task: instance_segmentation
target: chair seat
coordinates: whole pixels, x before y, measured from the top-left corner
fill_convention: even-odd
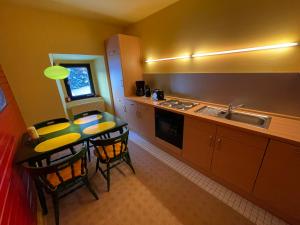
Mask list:
[[[114,155],[113,145],[111,145],[105,146],[105,149],[107,154],[110,159],[111,159],[120,155],[122,147],[122,144],[120,143],[116,143],[115,146],[115,151],[116,155]],[[98,152],[96,149],[94,152],[95,156],[98,157],[99,157],[99,152],[100,152],[102,159],[106,159],[106,155],[101,146],[97,146]]]
[[[73,164],[74,168],[74,177],[72,177],[72,171],[71,166],[69,166],[59,171],[59,173],[62,178],[64,182],[69,180],[75,177],[78,177],[82,175],[81,170],[81,159]],[[56,173],[52,173],[47,175],[47,179],[50,183],[52,185],[55,187],[62,183]]]

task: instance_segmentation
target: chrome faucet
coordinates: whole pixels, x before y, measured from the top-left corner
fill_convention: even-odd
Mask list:
[[[227,110],[227,114],[233,113],[231,112],[234,110],[240,108],[244,106],[244,104],[239,104],[241,105],[232,106],[234,105],[230,103],[228,106]]]

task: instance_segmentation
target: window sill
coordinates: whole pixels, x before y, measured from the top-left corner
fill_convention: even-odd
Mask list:
[[[91,103],[102,102],[104,101],[102,97],[92,97],[90,98],[89,98],[78,100],[71,101],[66,103],[66,107],[67,109],[77,106],[79,106]]]

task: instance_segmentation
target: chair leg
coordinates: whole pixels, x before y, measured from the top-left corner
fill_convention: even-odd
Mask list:
[[[110,189],[110,165],[111,164],[107,163],[107,172],[106,170],[107,174],[107,180],[106,178],[107,182],[107,190],[109,193]]]
[[[87,177],[84,179],[85,181],[84,180],[85,184],[89,190],[95,198],[97,201],[99,199],[98,196],[94,190],[93,190]]]
[[[71,154],[74,154],[72,155],[76,154],[76,152],[74,148],[75,147],[70,147]]]
[[[55,224],[58,225],[59,225],[59,200],[57,195],[55,194],[53,195],[52,196],[53,203],[55,218]]]
[[[133,167],[132,162],[128,151],[126,155],[127,160],[125,160],[126,162],[132,170],[135,175],[135,171]]]
[[[95,172],[96,174],[99,169],[99,165],[100,161],[98,157],[97,158],[96,165],[96,170]]]
[[[89,162],[91,161],[90,147],[90,143],[88,140],[86,144],[87,150],[87,154]]]
[[[46,200],[43,189],[42,188],[36,180],[35,179],[35,183],[37,191],[38,196],[42,210],[43,214],[44,215],[48,214],[48,210]]]

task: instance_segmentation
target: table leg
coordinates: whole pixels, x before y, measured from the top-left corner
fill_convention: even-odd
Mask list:
[[[48,212],[48,210],[45,197],[44,192],[41,186],[40,186],[38,181],[37,178],[34,178],[34,182],[38,196],[39,200],[42,210],[42,211],[45,216]],[[32,161],[28,162],[30,166],[35,166],[35,162],[37,162],[39,166],[42,166],[42,162],[40,161]]]
[[[35,180],[35,182],[34,180],[35,184],[39,200],[42,210],[43,214],[44,215],[48,214],[48,210],[46,202],[46,200],[43,189],[44,188],[40,187],[38,181]]]

